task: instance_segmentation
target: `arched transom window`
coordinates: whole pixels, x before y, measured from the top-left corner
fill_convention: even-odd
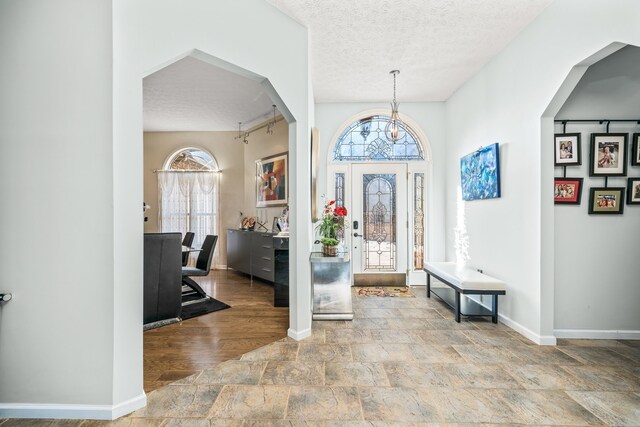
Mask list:
[[[421,144],[413,131],[404,123],[400,129],[400,138],[395,143],[387,138],[385,134],[385,128],[390,119],[389,117],[376,115],[358,120],[347,127],[338,138],[333,153],[333,160],[338,161],[409,161],[424,160],[424,154]]]
[[[218,171],[218,166],[212,155],[201,149],[195,148],[186,148],[179,151],[169,158],[165,167],[166,170],[208,171]]]

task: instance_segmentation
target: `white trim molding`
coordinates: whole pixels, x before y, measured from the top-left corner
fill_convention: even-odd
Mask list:
[[[640,340],[640,330],[598,330],[576,329],[555,329],[554,334],[557,338],[570,339],[603,339],[626,340]]]
[[[533,342],[539,345],[551,346],[555,346],[557,342],[556,336],[548,336],[540,335],[532,331],[526,327],[516,322],[510,318],[504,315],[499,313],[498,316],[500,321],[505,325],[509,327],[527,338]],[[478,303],[484,307],[491,312],[491,307],[488,306],[478,298],[472,298],[474,302]]]
[[[59,404],[36,404],[14,403],[0,403],[0,418],[19,418],[42,419],[80,419],[103,420],[114,420],[146,406],[148,401],[145,392],[133,398],[115,405]]]
[[[293,329],[289,328],[287,334],[289,337],[297,341],[299,341],[305,338],[310,337],[312,333],[311,328],[308,328],[301,331],[297,331]]]

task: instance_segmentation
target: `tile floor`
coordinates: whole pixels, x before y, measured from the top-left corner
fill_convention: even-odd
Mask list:
[[[539,347],[507,327],[482,320],[454,322],[450,311],[435,298],[427,299],[423,288],[415,288],[416,298],[354,297],[355,320],[314,322],[312,336],[301,342],[285,339],[210,368],[148,394],[148,406],[127,417],[111,423],[88,421],[60,421],[6,420],[0,427],[41,425],[52,426],[230,426],[399,426],[451,424],[616,425],[640,426],[640,341],[612,341],[564,340],[556,347]]]

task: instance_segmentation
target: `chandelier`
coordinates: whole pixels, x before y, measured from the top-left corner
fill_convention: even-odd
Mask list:
[[[391,104],[391,115],[390,119],[385,128],[385,134],[386,138],[394,143],[403,137],[403,124],[399,117],[398,108],[398,104],[396,100],[396,76],[401,72],[398,70],[393,70],[389,73],[393,75],[393,100]]]

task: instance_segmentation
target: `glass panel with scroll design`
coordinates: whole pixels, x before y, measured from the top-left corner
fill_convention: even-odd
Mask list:
[[[425,187],[424,178],[424,173],[414,173],[414,231],[414,246],[413,250],[414,254],[414,270],[422,270],[424,267],[424,243],[425,239],[424,222],[424,191]]]
[[[364,247],[364,270],[375,271],[396,270],[396,174],[363,174],[363,219],[364,225],[363,229]]]
[[[416,136],[410,128],[403,124],[400,134],[402,137],[394,143],[386,137],[384,130],[390,118],[386,116],[372,116],[354,122],[343,131],[336,143],[333,154],[333,160],[342,161],[401,161],[424,160],[424,154]]]
[[[335,173],[335,179],[334,190],[336,206],[344,206],[345,194],[345,173]],[[336,238],[340,241],[344,243],[344,226],[343,228],[338,229]]]

